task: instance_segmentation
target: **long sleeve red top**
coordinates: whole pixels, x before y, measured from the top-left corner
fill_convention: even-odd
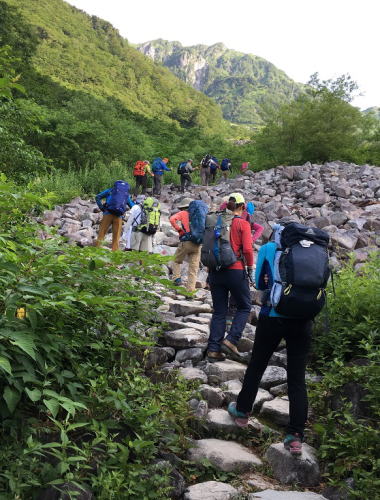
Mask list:
[[[239,217],[235,217],[232,222],[230,232],[230,243],[235,255],[240,259],[228,268],[229,269],[244,269],[245,265],[252,267],[254,262],[254,257],[252,243],[251,227],[249,223]],[[240,258],[244,256],[244,261]]]
[[[187,210],[183,210],[183,211],[178,212],[172,216],[171,216],[169,220],[174,229],[179,233],[179,236],[181,236],[187,232],[190,232],[190,227],[189,214]]]

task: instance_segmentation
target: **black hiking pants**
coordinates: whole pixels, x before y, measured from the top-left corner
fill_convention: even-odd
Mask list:
[[[182,193],[186,190],[185,189],[190,187],[191,185],[191,178],[189,174],[185,173],[186,174],[181,174],[181,191]]]
[[[135,178],[136,183],[134,191],[134,195],[140,194],[139,193],[140,185],[142,189],[141,191],[141,194],[145,194],[146,193],[147,183],[147,177],[146,175],[140,176],[142,175],[136,175]]]
[[[256,397],[261,379],[271,357],[283,337],[286,342],[287,356],[287,377],[289,404],[289,423],[286,431],[291,434],[298,433],[303,437],[304,429],[308,412],[308,403],[305,379],[306,362],[311,342],[312,322],[308,320],[299,320],[264,316],[260,316],[257,326],[255,339],[251,359],[244,377],[243,385],[237,399],[237,410],[247,413],[252,411],[252,407]]]
[[[161,193],[162,175],[158,174],[154,174],[154,179],[153,194],[158,195],[162,194]]]

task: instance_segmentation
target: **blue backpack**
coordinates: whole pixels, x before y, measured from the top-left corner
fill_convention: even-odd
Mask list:
[[[201,200],[195,200],[190,203],[188,208],[190,225],[190,232],[186,233],[180,237],[180,241],[190,241],[196,244],[202,244],[205,228],[206,216],[208,212],[208,207],[206,203]]]
[[[162,164],[161,166],[162,159],[160,157],[156,157],[158,158],[155,158],[152,164],[152,169],[153,173],[158,172],[161,170]]]
[[[107,201],[106,208],[110,213],[114,215],[121,216],[126,212],[130,186],[127,182],[120,180],[115,182],[110,195]]]
[[[184,169],[187,165],[188,162],[186,161],[182,162],[178,165],[177,173],[180,175],[182,174]]]
[[[224,171],[230,170],[231,166],[231,160],[227,158],[224,158],[221,163],[221,170]]]
[[[210,170],[213,171],[215,171],[218,167],[214,164],[216,163],[217,165],[219,162],[217,158],[213,156],[211,158],[215,163],[214,163],[210,163]]]

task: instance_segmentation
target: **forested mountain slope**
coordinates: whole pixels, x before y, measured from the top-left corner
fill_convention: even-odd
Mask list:
[[[235,123],[260,124],[264,122],[271,110],[292,99],[299,94],[302,86],[292,80],[282,71],[266,60],[255,55],[243,53],[228,49],[221,42],[211,46],[199,45],[184,47],[178,42],[173,42],[160,39],[137,45],[140,51],[168,68],[176,75],[190,85],[211,97],[221,106],[225,118]]]
[[[158,117],[165,120],[176,120],[186,126],[201,125],[205,115],[209,117],[208,126],[220,126],[220,113],[216,106],[200,93],[194,91],[177,79],[167,70],[153,63],[128,44],[111,24],[94,16],[90,16],[61,0],[5,0],[6,4],[17,7],[27,23],[32,25],[37,36],[35,53],[32,58],[32,65],[38,72],[71,89],[83,90],[97,96],[118,98],[131,112],[136,112],[148,117]]]

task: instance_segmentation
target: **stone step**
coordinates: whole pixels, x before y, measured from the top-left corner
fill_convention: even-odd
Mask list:
[[[242,445],[235,442],[216,439],[201,439],[193,442],[193,447],[188,450],[188,459],[197,463],[207,458],[216,468],[227,472],[238,471],[242,472],[258,466],[262,466],[262,461],[250,450]]]
[[[281,491],[270,489],[250,494],[248,496],[248,500],[327,500],[324,496],[313,492],[289,491]]]
[[[219,385],[227,381],[237,379],[242,380],[244,376],[246,369],[246,365],[233,361],[227,359],[227,360],[220,362],[210,363],[209,368],[209,382],[213,384]]]
[[[235,423],[233,419],[226,410],[220,408],[216,409],[213,409],[209,411],[206,417],[206,425],[209,430],[219,431],[227,433],[240,433],[245,431],[248,429],[254,429],[260,432],[264,430],[264,426],[256,419],[252,417],[249,420],[249,426],[245,428],[238,427]]]
[[[169,347],[173,347],[179,349],[189,348],[191,347],[206,348],[207,346],[208,335],[196,329],[190,328],[184,328],[176,330],[167,332],[166,331],[164,335],[166,343]]]
[[[211,313],[212,309],[210,305],[202,302],[197,301],[177,300],[179,301],[174,301],[170,303],[170,311],[174,312],[176,316],[186,316],[194,314],[203,313]]]
[[[319,484],[320,480],[320,474],[319,465],[316,456],[316,450],[303,442],[302,449],[302,455],[298,457],[294,457],[284,448],[283,443],[277,443],[271,445],[266,452],[265,457],[272,469],[275,478],[283,484],[289,484],[296,483],[305,486],[314,486]]]
[[[282,398],[278,397],[268,401],[264,402],[261,408],[260,413],[260,417],[270,421],[277,425],[282,426],[287,426],[289,419],[289,402],[287,397]]]
[[[232,500],[238,497],[238,492],[235,488],[228,484],[220,482],[214,481],[208,481],[203,483],[199,483],[188,487],[184,494],[184,500]]]

